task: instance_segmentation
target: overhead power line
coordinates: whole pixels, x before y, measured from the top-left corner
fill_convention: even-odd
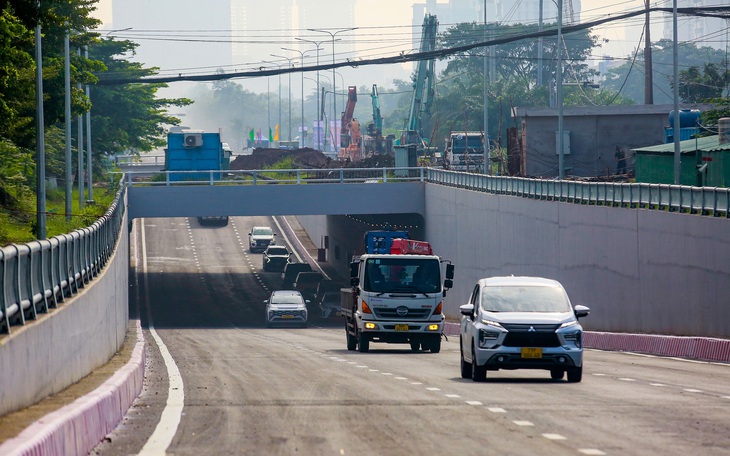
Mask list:
[[[327,70],[335,68],[405,63],[409,62],[444,58],[478,48],[505,44],[521,40],[545,37],[556,36],[559,31],[555,28],[536,32],[494,39],[470,44],[424,52],[419,52],[379,58],[353,60],[349,59],[339,62],[294,68],[268,69],[228,73],[221,73],[202,75],[186,75],[138,78],[113,78],[105,79],[103,74],[99,75],[98,85],[117,85],[135,83],[167,83],[187,81],[192,82],[206,82],[240,78],[263,77],[283,74]],[[603,24],[622,20],[646,14],[646,9],[639,10],[575,25],[571,25],[562,27],[562,33],[567,34],[591,28]],[[730,6],[713,6],[711,7],[685,8],[678,8],[677,12],[682,15],[730,19]],[[653,7],[647,10],[653,12],[673,13],[673,8]]]

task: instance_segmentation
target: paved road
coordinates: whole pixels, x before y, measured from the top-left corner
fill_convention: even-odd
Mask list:
[[[523,454],[730,455],[730,365],[726,365],[595,351],[586,352],[583,383],[552,382],[547,371],[502,371],[489,374],[488,382],[479,384],[459,378],[458,340],[451,338],[439,354],[411,353],[407,345],[374,345],[369,353],[347,352],[341,324],[316,321],[308,328],[265,328],[263,300],[279,283],[278,273],[260,273],[261,254],[250,254],[245,247],[248,228],[255,224],[272,224],[269,218],[233,218],[229,227],[200,227],[194,219],[156,219],[144,221],[144,249],[138,224],[133,237],[137,271],[133,296],[139,303],[149,349],[145,389],[122,424],[93,454],[205,454],[304,455]],[[180,375],[168,375],[168,368],[174,364]]]

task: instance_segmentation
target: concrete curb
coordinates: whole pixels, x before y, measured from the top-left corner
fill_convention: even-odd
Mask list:
[[[16,437],[0,445],[0,455],[31,455],[35,456],[60,455],[86,455],[108,434],[119,424],[134,401],[141,394],[144,378],[145,347],[141,324],[137,320],[137,340],[129,362],[95,390],[70,404],[50,413],[32,424]]]
[[[730,362],[730,340],[701,337],[692,337],[621,333],[614,333],[585,331],[583,335],[583,341],[586,348],[614,351],[626,351],[664,356],[676,357],[701,360],[705,361]],[[460,323],[445,322],[444,333],[448,336],[458,336],[460,332]]]

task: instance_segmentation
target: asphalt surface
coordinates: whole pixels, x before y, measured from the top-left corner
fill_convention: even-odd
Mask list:
[[[130,299],[139,311],[147,345],[145,389],[118,428],[91,453],[101,455],[137,454],[368,455],[460,454],[523,455],[527,454],[730,455],[730,365],[590,350],[586,352],[583,382],[576,384],[551,380],[548,371],[491,371],[485,384],[460,378],[458,338],[443,342],[441,353],[411,352],[409,346],[372,344],[370,353],[347,352],[341,321],[321,321],[310,308],[310,328],[266,328],[263,301],[280,283],[279,273],[261,271],[261,254],[248,253],[246,233],[252,225],[272,225],[284,237],[271,218],[233,218],[227,227],[202,227],[193,219],[148,219],[136,224],[132,241],[134,271]]]

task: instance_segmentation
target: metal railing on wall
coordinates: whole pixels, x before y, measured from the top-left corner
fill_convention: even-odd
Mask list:
[[[730,206],[730,189],[714,187],[697,187],[662,184],[595,182],[586,182],[562,180],[550,180],[486,175],[429,168],[426,173],[426,182],[495,194],[509,195],[542,200],[559,201],[581,204],[649,209],[727,218]]]
[[[37,319],[39,314],[48,313],[50,309],[56,308],[67,298],[75,294],[99,274],[113,253],[122,227],[125,209],[126,187],[120,186],[113,203],[104,215],[91,226],[44,240],[33,241],[22,245],[13,244],[0,248],[0,333],[10,333],[11,326],[22,325],[27,321]]]

